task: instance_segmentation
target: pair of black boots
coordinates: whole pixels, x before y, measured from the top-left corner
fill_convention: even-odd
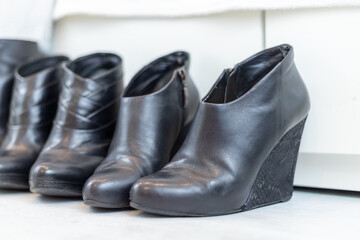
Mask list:
[[[132,207],[157,214],[195,216],[216,215],[242,211],[290,199],[293,189],[293,178],[303,126],[310,107],[309,97],[305,86],[294,64],[292,47],[286,44],[265,50],[238,64],[232,69],[226,69],[204,99],[200,102],[197,90],[189,75],[189,55],[185,52],[175,52],[160,58],[147,65],[136,74],[122,94],[122,61],[117,55],[106,53],[99,53],[86,56],[71,62],[65,57],[60,56],[40,59],[21,66],[15,71],[15,83],[7,132],[0,151],[0,187],[11,188],[28,188],[28,179],[31,191],[46,195],[63,196],[82,196],[86,204],[97,207],[112,208]]]

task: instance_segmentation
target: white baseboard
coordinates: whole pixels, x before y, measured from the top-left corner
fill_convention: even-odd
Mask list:
[[[360,191],[360,155],[340,154],[329,154],[307,153],[300,153],[299,156],[295,174],[295,186],[318,188],[355,191]]]

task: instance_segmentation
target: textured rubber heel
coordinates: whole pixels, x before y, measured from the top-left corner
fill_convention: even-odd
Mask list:
[[[279,142],[273,149],[263,164],[257,176],[249,196],[241,211],[245,211],[264,206],[280,202],[288,201],[292,197],[294,176],[298,154],[300,144],[304,126],[306,121],[306,118],[299,123],[285,134]]]

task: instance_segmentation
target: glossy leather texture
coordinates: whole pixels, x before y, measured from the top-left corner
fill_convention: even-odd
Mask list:
[[[0,39],[0,145],[6,133],[7,124],[9,116],[9,109],[11,98],[12,90],[14,79],[14,70],[17,65],[25,60],[38,54],[38,48],[37,43],[29,41],[16,40]]]
[[[4,188],[23,189],[28,189],[28,178],[30,169],[39,154],[49,135],[56,112],[57,104],[60,91],[62,74],[61,64],[69,59],[63,56],[50,57],[43,58],[26,63],[20,66],[15,72],[15,83],[13,89],[10,111],[10,116],[6,135],[0,149],[0,187]]]
[[[292,46],[284,44],[261,52],[238,64],[232,69],[225,70],[208,94],[199,105],[196,115],[184,143],[169,164],[156,173],[145,177],[136,182],[133,186],[130,193],[132,207],[149,212],[168,215],[201,216],[226,214],[244,210],[244,206],[247,201],[262,166],[272,151],[289,130],[294,128],[307,116],[310,106],[309,95],[293,61],[294,54]],[[277,175],[277,168],[270,168],[265,173],[266,177],[260,180],[257,187],[271,190],[273,184],[281,188],[271,177],[271,173]],[[293,173],[291,168],[280,177],[291,179],[286,182],[289,186],[288,196],[280,196],[280,201],[288,200],[292,193],[292,179],[286,174]],[[293,153],[291,161],[297,158],[297,149],[290,148],[288,152],[282,154],[286,156],[289,152]],[[289,145],[286,141],[293,138],[288,136],[279,148],[284,149]],[[271,194],[278,194],[271,191],[260,198],[270,198]],[[258,204],[257,207],[273,203],[269,201],[264,204]],[[301,131],[295,128],[297,136]],[[294,145],[298,146],[299,140]],[[253,199],[259,199],[258,195]]]
[[[97,53],[79,58],[63,66],[65,73],[64,81],[61,93],[56,117],[51,133],[47,142],[30,172],[30,191],[44,195],[65,196],[81,196],[82,187],[86,179],[90,176],[106,155],[115,129],[119,100],[123,88],[122,75],[122,61],[119,56],[109,53]]]
[[[175,52],[157,59],[143,68],[135,75],[126,89],[121,99],[117,127],[109,154],[97,169],[94,174],[86,183],[83,190],[83,198],[86,204],[97,207],[112,208],[129,207],[129,192],[132,184],[142,177],[161,169],[170,160],[172,155],[180,146],[186,134],[188,127],[194,116],[199,100],[198,92],[188,73],[189,55],[185,52]]]

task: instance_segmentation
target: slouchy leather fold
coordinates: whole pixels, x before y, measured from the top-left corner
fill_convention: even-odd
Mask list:
[[[30,172],[30,191],[46,195],[63,196],[81,196],[81,190],[84,183],[106,155],[114,132],[119,102],[123,86],[122,77],[122,62],[120,57],[114,54],[106,53],[97,53],[79,58],[63,66],[65,74],[56,117],[49,139]]]

